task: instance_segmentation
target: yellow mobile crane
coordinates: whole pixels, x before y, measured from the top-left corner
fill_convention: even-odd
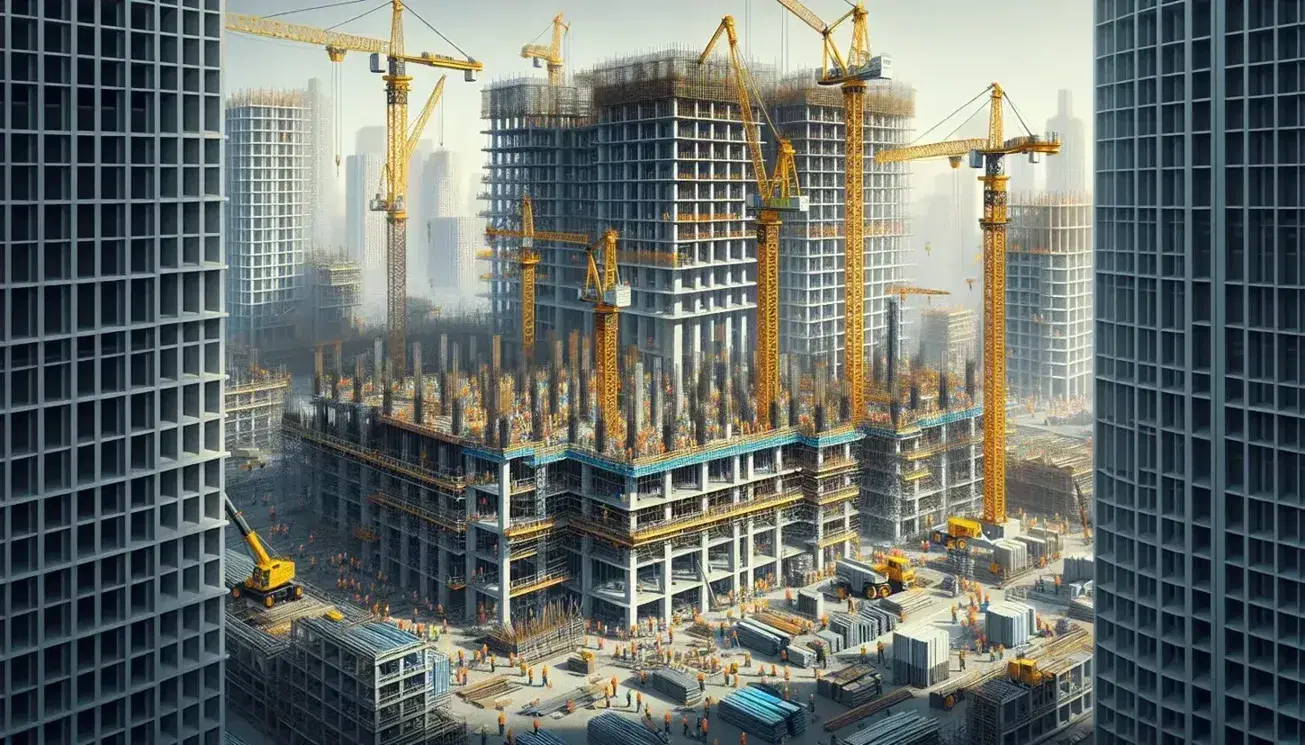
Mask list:
[[[823,39],[821,85],[840,85],[843,92],[845,127],[845,250],[845,331],[844,378],[847,383],[853,421],[860,421],[865,415],[865,389],[864,252],[864,115],[866,80],[891,78],[891,63],[888,57],[871,57],[865,6],[859,2],[832,24],[827,24],[797,0],[777,0],[787,9],[821,35]],[[832,38],[832,31],[848,18],[852,19],[852,39],[846,55],[841,54]]]
[[[303,595],[303,588],[294,581],[296,576],[295,563],[289,559],[271,556],[259,537],[230,499],[225,497],[226,513],[243,537],[256,566],[251,576],[231,591],[237,599],[246,593],[260,602],[269,609],[277,602],[299,600]]]
[[[774,171],[768,174],[763,157],[759,129],[753,116],[750,89],[755,93],[756,87],[739,54],[734,17],[725,15],[698,61],[699,66],[705,62],[724,33],[728,41],[728,53],[746,139],[748,144],[757,191],[750,206],[756,209],[758,274],[757,279],[757,379],[756,402],[759,422],[762,427],[773,427],[779,387],[779,237],[782,212],[807,212],[810,199],[801,195],[794,160],[794,148],[788,139],[780,137],[764,106],[761,110],[778,142]]]
[[[390,0],[391,32],[388,41],[289,23],[274,19],[233,13],[225,13],[225,27],[229,31],[324,46],[331,62],[341,62],[348,51],[369,52],[372,72],[383,75],[386,94],[386,158],[384,191],[372,200],[371,209],[387,213],[387,318],[390,346],[389,352],[394,374],[403,375],[406,368],[406,260],[407,226],[406,197],[408,184],[410,149],[408,143],[420,136],[420,126],[409,136],[408,117],[408,98],[412,77],[405,72],[407,64],[462,71],[467,82],[474,82],[483,65],[468,55],[461,59],[424,52],[409,55],[405,51],[402,13],[406,9],[403,0]]]
[[[1011,154],[1026,154],[1033,161],[1041,154],[1057,154],[1060,149],[1059,139],[1053,136],[1041,138],[1026,130],[1027,135],[1006,139],[1003,132],[1003,101],[1006,97],[1001,85],[994,83],[970,101],[989,95],[988,133],[986,138],[953,140],[880,151],[876,155],[876,162],[887,163],[946,157],[954,169],[968,156],[970,167],[985,170],[980,179],[984,185],[984,211],[980,223],[983,235],[983,282],[984,304],[983,353],[983,416],[984,420],[983,481],[984,491],[983,522],[998,527],[1007,522],[1005,481],[1006,445],[1006,373],[1005,310],[1007,197],[1007,177],[1004,171],[1004,157]],[[936,541],[945,543],[975,536],[973,529],[982,525],[966,518],[948,518],[948,535],[933,534]],[[1022,119],[1012,103],[1017,118]]]
[[[524,45],[521,50],[521,58],[532,59],[535,67],[539,67],[546,64],[548,81],[551,86],[561,85],[563,81],[563,72],[562,43],[564,35],[569,31],[569,24],[563,19],[563,14],[559,13],[551,20],[552,34],[551,45],[547,47],[532,43]]]

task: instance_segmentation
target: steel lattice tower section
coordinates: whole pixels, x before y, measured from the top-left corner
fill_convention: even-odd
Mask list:
[[[983,487],[988,498],[984,500],[984,520],[991,522],[1004,522],[1006,514],[1005,504],[1006,416],[991,416],[994,407],[1005,408],[1007,390],[1005,354],[995,352],[1005,346],[1006,312],[1005,304],[1006,274],[1007,178],[1004,172],[1004,154],[989,154],[984,157],[984,195],[983,216],[980,222],[983,232],[984,303],[983,348],[983,392],[985,408],[984,431]],[[993,103],[992,119],[1001,122],[1000,100]]]
[[[865,345],[864,186],[864,104],[866,85],[864,81],[848,81],[843,84],[845,123],[845,249],[845,332],[844,379],[847,385],[851,411],[855,420],[865,415]]]

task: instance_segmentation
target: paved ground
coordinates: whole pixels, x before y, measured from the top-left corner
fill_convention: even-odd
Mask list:
[[[333,597],[337,603],[355,603],[364,607],[389,602],[395,617],[410,618],[415,604],[419,607],[419,620],[432,621],[435,617],[419,602],[388,586],[386,580],[365,569],[347,569],[343,576],[358,584],[358,590],[337,591],[338,568],[324,559],[341,551],[346,543],[313,523],[310,512],[286,494],[247,495],[239,505],[251,523],[276,549],[297,559],[301,576]],[[567,654],[546,662],[552,677],[552,690],[543,687],[538,670],[533,688],[518,674],[523,687],[508,695],[512,703],[506,707],[507,726],[517,733],[531,728],[533,719],[518,713],[531,699],[552,697],[585,684],[581,676],[563,670]],[[454,696],[453,713],[466,719],[473,734],[470,745],[501,745],[497,724],[498,711],[479,709]],[[688,716],[691,730],[702,710],[684,712],[652,690],[636,688],[652,708],[654,720],[660,724],[667,709],[673,710],[672,744],[698,738],[683,737],[682,717]],[[576,745],[584,743],[586,722],[604,710],[582,709],[566,717],[546,718],[540,726]],[[912,614],[906,626],[936,625],[952,629],[954,638],[960,635],[960,628],[951,623],[950,606],[956,601],[936,589],[929,591],[935,600],[928,612]],[[636,682],[629,668],[616,665],[611,656],[613,643],[610,639],[598,657],[604,680],[615,674],[622,685],[613,711],[636,720],[634,709],[625,705],[625,684]],[[948,712],[928,708],[928,691],[916,691],[916,697],[891,711],[915,710],[942,720],[944,733],[955,731],[964,721],[965,703]],[[847,709],[818,695],[816,699],[816,724],[791,745],[812,745],[829,741],[830,734],[823,729],[822,721]],[[455,658],[460,647],[469,660],[478,647],[473,637],[456,628],[438,640],[439,648]],[[792,668],[791,699],[805,705],[815,688],[813,671]],[[709,723],[709,739],[714,745],[739,743],[739,730],[720,721],[714,706]],[[756,664],[781,665],[780,660],[754,653],[754,668],[744,671],[743,684],[759,679]],[[1053,621],[1064,616],[1064,607],[1033,602],[1045,620]],[[1039,575],[1049,578],[1062,567],[1058,561],[1045,569],[1030,573],[1014,584],[1032,584]],[[854,650],[831,662],[825,674],[860,660],[858,651]],[[1079,535],[1069,537],[1067,552],[1075,556],[1091,552]],[[982,661],[973,653],[967,659],[968,670],[983,669],[1002,663]],[[707,692],[715,702],[729,694],[732,689],[709,683]],[[678,632],[672,649],[687,649],[692,637]],[[473,684],[490,676],[488,668],[470,671],[469,682]],[[742,652],[722,651],[722,662],[739,661],[742,667]],[[238,533],[229,530],[230,547],[244,549]],[[994,602],[1005,597],[1003,591],[985,587]],[[771,602],[783,603],[783,590],[770,593]],[[953,652],[952,675],[959,674],[959,665]],[[724,613],[711,613],[707,620],[720,621]],[[926,558],[917,551],[909,553],[915,561]],[[856,729],[855,725],[837,733],[843,736]],[[271,533],[272,525],[282,526],[283,532]],[[891,674],[883,672],[891,691]],[[869,662],[875,663],[873,646]],[[891,634],[882,640],[891,645]],[[314,567],[311,556],[320,557]]]

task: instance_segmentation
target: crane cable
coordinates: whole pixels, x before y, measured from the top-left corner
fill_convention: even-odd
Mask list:
[[[276,13],[268,14],[261,17],[268,18],[275,18],[302,12],[307,12],[351,5],[367,1],[365,0],[344,0],[341,2],[283,11]]]
[[[455,43],[447,37],[434,26],[428,22],[405,2],[401,5],[409,12],[420,22],[451,46],[466,58],[471,59],[469,55]]]

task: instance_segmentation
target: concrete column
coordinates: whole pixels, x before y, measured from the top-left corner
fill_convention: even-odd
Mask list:
[[[732,526],[732,536],[730,552],[730,561],[731,577],[730,588],[735,591],[736,597],[740,590],[738,577],[741,570],[741,552],[739,546],[741,540],[747,533],[747,524],[741,525],[736,521]]]
[[[671,618],[672,598],[676,590],[672,570],[672,550],[671,545],[669,541],[664,542],[662,563],[664,580],[662,588],[662,599],[660,611],[664,621],[670,623]]]
[[[581,611],[587,618],[592,613],[593,569],[591,553],[592,547],[592,539],[587,537],[582,539],[580,580],[581,590]]]
[[[673,480],[672,476],[670,472],[665,472],[662,477],[662,496],[668,499],[672,496]]]
[[[633,560],[626,569],[626,602],[627,604],[625,625],[627,629],[637,623],[638,609],[637,566]]]
[[[497,618],[500,623],[506,623],[511,620],[510,609],[511,585],[511,564],[506,532],[510,524],[510,509],[511,477],[509,463],[504,462],[498,466],[499,497],[498,504],[499,552],[498,559],[500,592]]]
[[[380,390],[383,374],[382,340],[379,338],[375,338],[373,348],[373,368],[374,384],[377,390]]]

